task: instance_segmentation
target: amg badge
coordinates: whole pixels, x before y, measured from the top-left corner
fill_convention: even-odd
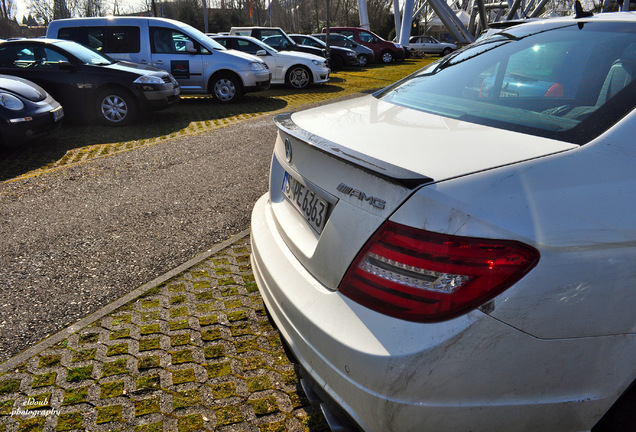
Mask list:
[[[383,200],[372,196],[368,196],[363,192],[359,190],[353,188],[341,182],[337,187],[338,191],[347,195],[355,197],[362,201],[366,201],[372,206],[383,211],[387,202]]]

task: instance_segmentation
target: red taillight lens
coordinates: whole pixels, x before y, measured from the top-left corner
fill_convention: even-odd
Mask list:
[[[370,240],[358,255],[340,285],[339,291],[356,302],[381,313],[409,321],[424,322],[442,321],[462,314],[482,304],[508,288],[534,267],[539,259],[539,251],[520,242],[455,236],[420,230],[387,221]]]

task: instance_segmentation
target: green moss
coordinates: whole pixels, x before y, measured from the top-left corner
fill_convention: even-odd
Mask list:
[[[232,299],[234,300],[229,300],[224,302],[226,309],[230,309],[243,307],[242,301],[239,299]]]
[[[236,281],[232,278],[222,278],[218,280],[219,286],[224,286],[236,284]]]
[[[35,395],[28,398],[27,402],[24,406],[25,410],[35,410],[46,407],[51,408],[51,392],[46,392],[46,393]]]
[[[281,372],[281,376],[284,383],[289,386],[299,384],[299,378],[297,372],[293,369],[289,370],[288,370]]]
[[[83,380],[90,379],[93,369],[93,365],[88,365],[86,366],[72,368],[68,370],[68,374],[66,380],[68,382],[78,382]]]
[[[298,415],[296,417],[300,420],[303,431],[325,431],[329,431],[330,429],[324,417],[321,412],[309,412],[311,413]]]
[[[214,270],[217,276],[224,276],[232,273],[230,269],[221,267],[223,268],[215,268]]]
[[[219,266],[228,265],[230,264],[227,258],[218,258],[216,259],[212,259],[214,265]]]
[[[109,362],[105,362],[103,365],[102,377],[107,377],[116,375],[120,374],[129,373],[126,367],[127,363],[127,359],[120,359],[115,361]]]
[[[304,393],[295,391],[293,391],[288,393],[289,398],[291,402],[293,408],[296,409],[301,407],[308,406],[310,403]]]
[[[275,335],[267,337],[268,342],[271,347],[276,348],[282,346],[282,342],[279,336],[280,335]]]
[[[218,362],[220,363],[206,364],[202,365],[206,368],[209,378],[219,377],[226,375],[231,374],[231,367],[229,361]]]
[[[246,283],[245,285],[245,289],[246,289],[248,293],[253,293],[258,291],[258,287],[256,283]]]
[[[172,364],[180,364],[184,363],[193,362],[192,351],[188,349],[184,350],[174,352],[170,352],[171,356]]]
[[[254,339],[250,339],[233,342],[236,348],[237,353],[242,353],[255,350],[258,350],[258,346],[257,341],[254,337]]]
[[[178,432],[186,432],[197,431],[203,428],[203,420],[201,414],[192,414],[178,419]]]
[[[192,390],[182,391],[173,393],[173,409],[177,409],[190,407],[198,405],[202,403],[198,390],[194,389]]]
[[[242,310],[238,310],[240,311],[235,311],[227,313],[228,321],[233,322],[246,319],[247,317],[246,312]]]
[[[196,377],[195,373],[193,369],[186,369],[184,370],[171,371],[172,375],[173,384],[180,384],[190,382],[196,382]]]
[[[141,370],[145,369],[156,368],[160,366],[160,357],[158,356],[148,356],[140,358],[139,357],[138,365],[138,369]]]
[[[169,291],[172,292],[182,292],[186,290],[185,284],[181,283],[179,284],[174,284],[169,286]]]
[[[249,253],[249,250],[244,246],[240,246],[236,247],[236,245],[233,249],[234,253],[237,254],[244,254]]]
[[[211,300],[215,298],[214,293],[213,291],[207,290],[209,291],[205,291],[197,293],[195,297],[197,301]]]
[[[260,391],[272,388],[271,382],[268,376],[264,375],[262,376],[251,377],[246,379],[249,391],[252,392]]]
[[[117,316],[113,317],[112,324],[115,325],[127,324],[131,324],[132,320],[131,319],[131,315],[120,315],[122,316]]]
[[[152,324],[141,326],[140,327],[140,333],[141,335],[145,335],[157,333],[160,333],[160,325],[157,323],[153,324]]]
[[[170,299],[169,304],[171,305],[184,303],[187,299],[185,295],[177,295],[179,296],[170,297]]]
[[[214,304],[206,303],[204,304],[197,305],[197,312],[200,313],[208,313],[213,312],[217,310],[216,306]]]
[[[285,420],[281,420],[276,422],[271,423],[261,424],[259,426],[260,432],[286,432],[287,430],[286,423],[285,425]]]
[[[57,376],[56,372],[47,373],[38,375],[34,375],[33,379],[32,388],[36,388],[40,387],[49,386],[54,384]]]
[[[67,431],[77,429],[82,429],[83,414],[79,412],[72,412],[68,413],[61,413],[59,417],[57,422],[56,431]]]
[[[89,387],[89,386],[72,389],[66,390],[64,396],[62,404],[65,405],[71,405],[86,402],[88,397],[88,391]]]
[[[187,307],[180,307],[178,308],[177,308],[170,310],[170,317],[178,317],[185,316],[189,314],[188,309]]]
[[[153,311],[151,312],[141,312],[140,315],[141,319],[143,322],[150,321],[158,320],[162,317],[159,311]]]
[[[137,417],[149,414],[156,413],[160,413],[160,399],[156,397],[140,400],[134,400],[135,410],[135,416]]]
[[[274,331],[274,329],[272,325],[268,320],[263,320],[265,321],[260,321],[261,332],[265,333],[268,332]]]
[[[124,393],[124,385],[123,381],[115,381],[113,382],[109,382],[100,384],[100,399],[105,399],[120,396]]]
[[[212,341],[217,340],[222,338],[221,329],[217,328],[211,328],[213,329],[208,329],[201,331],[201,336],[203,341]]]
[[[148,376],[144,376],[137,378],[136,383],[137,389],[143,389],[147,390],[158,389],[160,388],[160,375],[150,375]]]
[[[243,418],[238,407],[232,406],[226,406],[215,410],[216,415],[217,419],[217,425],[222,426],[237,423],[243,421]]]
[[[197,271],[195,271],[191,272],[192,277],[195,278],[200,278],[209,277],[207,271],[201,270]]]
[[[122,343],[118,344],[110,345],[107,350],[107,356],[112,356],[126,354],[128,353],[128,343]]]
[[[90,333],[86,334],[83,334],[79,335],[79,344],[83,344],[94,343],[98,342],[99,338],[99,334],[97,333]]]
[[[225,382],[223,383],[215,384],[210,386],[213,395],[215,399],[220,399],[232,397],[237,396],[236,389],[236,384],[233,382]]]
[[[198,282],[193,282],[193,287],[195,290],[199,290],[211,288],[211,285],[209,281],[196,281]]]
[[[142,308],[154,308],[159,307],[161,306],[160,299],[151,299],[147,300],[143,300],[142,303]]]
[[[186,345],[190,343],[190,334],[177,334],[179,335],[175,335],[171,336],[171,346],[179,346]]]
[[[31,419],[23,420],[18,417],[19,425],[19,432],[28,432],[43,431],[44,423],[46,419],[45,417],[36,417]]]
[[[204,348],[204,355],[206,359],[208,359],[222,357],[225,355],[225,348],[223,345],[219,344],[217,345],[210,346]]]
[[[162,432],[163,430],[163,423],[161,422],[158,422],[154,423],[136,426],[135,427],[134,431],[137,432]]]
[[[81,362],[90,360],[94,360],[96,355],[97,350],[96,348],[92,348],[90,349],[83,349],[74,353],[72,359],[73,362]]]
[[[43,368],[56,367],[61,365],[61,355],[45,355],[40,357],[39,362],[39,368]]]
[[[144,293],[143,297],[147,297],[160,294],[161,292],[161,287],[164,285],[158,285],[160,286],[156,286],[150,289],[145,293]]]
[[[218,319],[217,315],[211,315],[213,316],[200,317],[199,320],[199,324],[202,326],[206,326],[216,324],[218,323]]]
[[[139,342],[139,351],[143,351],[154,350],[160,349],[160,337],[154,337],[156,338],[145,339],[141,339]]]
[[[251,274],[247,275],[244,275],[242,276],[243,282],[247,284],[247,283],[251,283],[255,281],[255,279],[253,275]]]
[[[126,328],[122,329],[116,330],[110,333],[110,340],[114,340],[119,339],[126,338],[130,337],[130,329]]]
[[[268,396],[268,397],[247,401],[253,408],[256,415],[264,415],[279,411],[279,409],[276,402],[276,398],[273,396]]]
[[[0,401],[0,416],[3,415],[9,415],[13,409],[14,401],[13,399],[10,400]]]
[[[242,263],[249,262],[250,260],[250,256],[246,254],[247,255],[243,255],[235,257],[237,263]]]
[[[100,424],[118,421],[123,421],[122,414],[122,405],[112,405],[114,406],[96,407],[96,423]]]
[[[176,321],[172,321],[169,323],[170,327],[170,330],[173,331],[181,330],[189,328],[189,322],[186,318],[185,320]]]
[[[231,332],[232,336],[236,337],[251,334],[253,334],[249,323],[247,322],[242,322],[244,323],[239,323],[232,326],[231,328]]]

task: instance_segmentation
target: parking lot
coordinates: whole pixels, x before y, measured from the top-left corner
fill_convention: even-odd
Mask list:
[[[271,130],[258,119],[336,98],[350,97],[376,90],[423,66],[428,60],[409,60],[386,67],[378,66],[335,73],[330,83],[302,93],[277,88],[245,97],[240,103],[224,107],[204,97],[186,97],[178,107],[150,115],[138,125],[123,129],[67,124],[58,134],[32,148],[3,153],[0,161],[3,237],[8,240],[3,251],[2,322],[0,333],[5,343],[0,370],[0,431],[29,430],[122,430],[319,431],[327,429],[324,419],[303,394],[295,368],[285,354],[276,331],[268,322],[249,264],[249,206],[266,185],[266,169],[272,145]],[[52,206],[48,213],[52,220],[58,218],[59,191],[66,191],[64,208],[73,209],[66,232],[54,230],[40,219],[45,235],[32,239],[20,238],[20,233],[39,229],[23,225],[17,234],[12,222],[43,209],[42,201]],[[164,187],[175,183],[170,172],[191,170],[202,191],[182,190],[193,186],[174,185],[182,194],[174,198]],[[149,234],[137,237],[135,221],[120,219],[107,202],[111,193],[117,194],[129,217],[141,219]],[[162,216],[175,216],[185,228],[163,238]],[[150,183],[166,200],[154,196],[151,210],[142,199]],[[246,154],[259,137],[263,144],[245,159],[230,160],[234,152]],[[247,187],[235,179],[240,174],[243,178],[258,174],[258,186]],[[204,200],[205,189],[216,189],[225,202]],[[217,172],[217,176],[196,178],[204,167]],[[128,276],[108,284],[101,279],[120,273]],[[181,243],[179,236],[201,237],[197,242]],[[201,220],[195,217],[210,206],[214,209]],[[163,242],[168,259],[155,247]],[[201,233],[195,229],[204,224],[214,224]],[[210,153],[195,152],[190,142]],[[59,249],[45,243],[60,241]],[[90,261],[73,262],[94,254]],[[145,242],[154,234],[158,243]],[[114,249],[99,249],[106,242]],[[94,294],[94,301],[81,301]],[[244,122],[250,130],[238,128]],[[131,277],[133,267],[140,270]]]

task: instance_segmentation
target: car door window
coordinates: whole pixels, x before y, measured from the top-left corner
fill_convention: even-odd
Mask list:
[[[236,40],[237,49],[243,52],[256,55],[257,51],[262,50],[262,48],[256,44],[250,41],[239,39]]]
[[[186,50],[187,42],[190,41],[193,43],[194,47],[201,51],[201,54],[207,54],[210,52],[185,34],[179,31],[173,29],[158,27],[150,27],[150,36],[152,53],[159,54],[189,54]]]
[[[366,42],[373,43],[377,42],[377,40],[373,34],[363,31],[359,31],[359,37],[361,41]]]

